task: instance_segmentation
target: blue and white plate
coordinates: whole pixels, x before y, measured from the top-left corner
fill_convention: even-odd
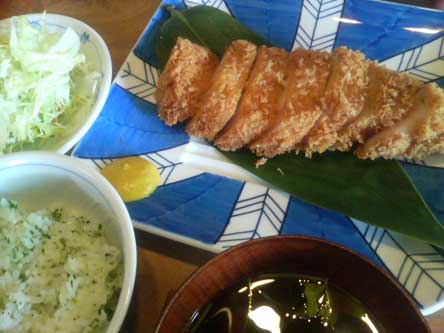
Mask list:
[[[392,273],[413,297],[425,315],[444,307],[444,257],[434,247],[383,229],[374,227],[340,214],[315,207],[267,185],[224,159],[213,147],[189,137],[181,126],[167,127],[157,118],[154,94],[159,74],[155,53],[155,35],[160,23],[168,17],[165,11],[159,8],[118,74],[104,108],[94,125],[77,147],[73,155],[88,160],[100,169],[115,158],[137,155],[149,160],[159,168],[162,178],[162,186],[149,198],[127,205],[137,228],[216,252],[251,239],[280,234],[310,235],[327,239],[346,246],[366,256]],[[214,6],[234,16],[240,21],[278,46],[291,50],[296,47],[331,50],[342,45],[361,51],[370,59],[378,60],[392,69],[408,72],[425,82],[436,81],[442,85],[444,81],[444,12],[440,12],[376,1],[360,0],[166,0],[162,3],[173,5],[181,9],[198,5]],[[444,162],[444,157],[438,155],[423,161],[404,161],[403,165],[438,218],[444,219]]]

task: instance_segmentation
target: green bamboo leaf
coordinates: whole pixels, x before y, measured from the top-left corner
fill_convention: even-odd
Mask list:
[[[162,24],[157,36],[156,53],[158,62],[160,69],[163,69],[169,57],[171,50],[174,46],[178,37],[184,37],[195,43],[205,46],[211,49],[217,56],[222,57],[226,49],[233,40],[240,39],[247,40],[258,45],[272,45],[268,41],[249,29],[245,27],[232,17],[224,12],[208,6],[197,6],[184,11],[179,11],[170,6],[165,7],[171,14],[171,18]]]
[[[267,161],[265,165],[257,168],[253,165],[258,158],[247,151],[240,151],[231,153],[222,152],[228,159],[274,186],[303,200],[323,208],[336,211],[373,225],[396,231],[444,248],[444,228],[436,219],[410,179],[398,162],[394,160],[359,160],[350,153],[330,152],[319,155],[315,155],[310,159],[292,154],[281,155]]]
[[[221,152],[230,160],[273,186],[289,193],[305,201],[326,209],[336,211],[376,226],[396,231],[435,245],[444,249],[444,228],[435,217],[400,164],[394,160],[359,160],[350,153],[328,152],[321,155],[316,155],[311,159],[291,154],[282,155],[270,160],[258,169],[254,165],[258,158],[248,150],[233,152]],[[245,39],[257,44],[271,45],[267,41],[242,25],[226,13],[211,7],[200,6],[180,12],[170,9],[172,17],[163,24],[159,31],[156,48],[159,63],[164,67],[178,36],[184,37],[209,48],[219,56],[222,56],[227,46],[236,39]]]

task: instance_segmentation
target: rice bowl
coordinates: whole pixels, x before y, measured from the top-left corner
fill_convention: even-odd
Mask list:
[[[109,244],[103,234],[103,225],[97,221],[88,220],[80,216],[65,216],[62,209],[56,209],[51,212],[44,210],[29,213],[21,209],[17,202],[0,198],[0,251],[4,254],[0,259],[0,330],[7,333],[20,332],[87,332],[104,332],[108,326],[116,305],[122,281],[122,261],[120,249]]]
[[[111,258],[118,258],[121,253],[122,280],[119,284],[121,295],[116,295],[117,303],[106,332],[113,333],[119,331],[129,305],[134,285],[136,268],[136,248],[133,228],[125,206],[116,192],[106,180],[92,168],[80,160],[51,153],[30,152],[10,154],[0,158],[0,196],[18,202],[23,209],[34,214],[31,220],[40,225],[44,234],[51,234],[48,230],[56,208],[62,208],[64,213],[71,226],[58,226],[64,235],[71,230],[80,230],[73,223],[73,217],[84,219],[80,225],[84,230],[92,232],[100,223],[103,227],[103,236],[109,246],[101,241],[89,248],[95,252],[102,248],[101,259],[107,252]],[[61,274],[60,280],[63,280],[62,274],[80,272],[69,277],[59,284],[65,287],[64,292],[59,294],[57,298],[60,303],[65,302],[72,309],[78,309],[78,314],[82,319],[82,307],[73,307],[67,300],[81,290],[87,295],[105,290],[97,287],[82,289],[77,278],[84,279],[92,284],[93,275],[100,276],[94,269],[87,268],[87,272],[92,276],[83,275],[80,268],[85,262],[72,258],[59,267]],[[63,251],[63,247],[72,248],[73,244],[80,244],[81,240],[90,242],[98,237],[79,238],[76,234],[71,240],[65,238],[64,244],[60,244],[59,254],[50,255],[49,258],[57,258]],[[24,237],[24,244],[33,245],[27,241],[39,239],[38,234],[31,237]],[[17,285],[21,283],[20,277],[26,281],[28,276],[15,276]],[[10,214],[16,208],[7,207],[2,214]],[[98,258],[87,261],[86,267],[97,262]],[[112,259],[107,269],[109,273],[116,261]],[[106,315],[105,307],[98,315],[102,317]],[[2,200],[2,206],[9,205],[9,201]],[[105,330],[86,330],[86,332],[102,332]],[[58,331],[48,325],[48,331]],[[86,227],[85,221],[91,221],[91,225]],[[64,324],[67,320],[60,318],[60,323]],[[71,332],[65,326],[62,332]],[[30,299],[29,304],[38,300]],[[0,305],[5,302],[0,298]],[[0,279],[3,272],[0,268]],[[41,258],[48,258],[40,255]],[[105,273],[101,277],[109,274]],[[0,285],[0,295],[2,290]]]

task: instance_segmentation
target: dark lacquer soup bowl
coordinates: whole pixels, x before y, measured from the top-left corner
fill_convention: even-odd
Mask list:
[[[216,256],[193,274],[178,291],[165,309],[157,328],[157,333],[256,332],[285,333],[294,331],[307,332],[364,332],[377,333],[430,332],[430,329],[413,301],[400,285],[386,271],[355,252],[330,242],[314,238],[295,236],[278,236],[251,241],[232,248]]]

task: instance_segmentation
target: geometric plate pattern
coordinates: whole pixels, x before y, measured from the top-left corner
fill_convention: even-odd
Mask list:
[[[274,190],[261,185],[244,183],[243,187],[223,234],[221,235],[216,244],[224,248],[228,248],[239,244],[247,240],[276,235],[280,233],[285,217],[288,204],[291,196],[286,193]]]
[[[300,47],[301,48],[330,51],[333,49],[335,40],[344,3],[344,0],[303,0],[300,20],[295,40],[293,45],[293,49]]]
[[[350,248],[369,258],[392,274],[413,297],[425,315],[444,307],[444,257],[431,246],[314,206],[273,188],[227,161],[211,146],[188,137],[181,126],[168,127],[157,118],[154,97],[159,74],[154,50],[155,34],[159,26],[169,15],[160,7],[118,73],[105,106],[98,119],[76,148],[72,155],[84,159],[98,168],[102,168],[116,158],[127,156],[141,156],[157,167],[161,175],[162,185],[148,198],[127,204],[128,209],[138,228],[216,252],[255,238],[284,234],[308,235],[333,241]],[[444,13],[382,2],[365,0],[223,0],[165,0],[163,4],[174,5],[181,9],[198,5],[214,6],[231,15],[276,45],[290,50],[296,47],[330,50],[343,45],[360,50],[372,59],[380,61],[392,69],[408,72],[423,81],[444,81],[443,48],[444,32],[440,31],[444,17]],[[403,165],[433,211],[440,219],[444,219],[444,160],[442,156],[434,156],[424,161],[407,161]],[[411,26],[410,22],[420,22],[428,28],[422,31],[420,26]]]
[[[439,37],[432,41],[425,44],[406,51],[400,54],[385,60],[382,63],[388,68],[402,72],[407,72],[423,82],[429,82],[436,81],[444,76],[444,37]]]
[[[156,89],[159,73],[157,68],[146,63],[140,59],[132,52],[131,52],[119,74],[116,79],[115,83],[121,87],[125,87],[126,90],[138,97],[150,103],[155,103],[154,93]]]
[[[353,222],[362,235],[381,259],[392,274],[414,298],[420,305],[430,303],[430,298],[434,297],[436,302],[444,301],[444,259],[440,253],[433,247],[427,244],[419,242],[415,242],[404,236],[394,232],[388,232],[383,229],[370,226],[354,219]]]
[[[210,6],[221,10],[229,14],[231,14],[230,13],[224,1],[222,0],[184,0],[184,2],[187,8],[190,8],[201,5]]]
[[[178,182],[179,182],[185,179],[191,178],[202,173],[201,171],[197,171],[193,168],[189,168],[176,158],[181,155],[185,148],[185,144],[172,149],[146,154],[136,155],[147,160],[153,164],[159,171],[161,179],[161,186]],[[92,163],[97,169],[102,169],[113,161],[113,159],[89,159],[85,161]]]

